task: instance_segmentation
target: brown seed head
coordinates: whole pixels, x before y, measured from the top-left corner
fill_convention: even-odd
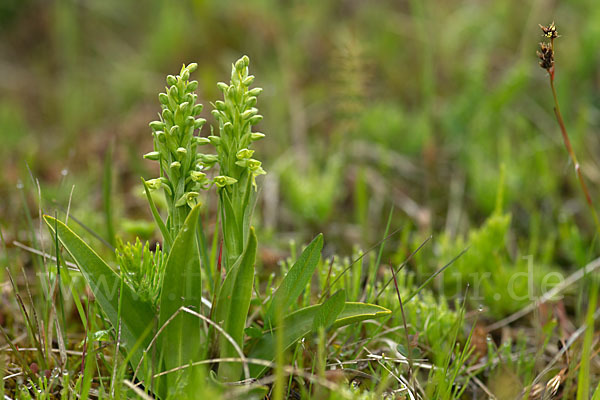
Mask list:
[[[554,63],[554,55],[553,50],[551,45],[542,42],[540,45],[540,50],[536,52],[537,55],[540,60],[539,65],[544,69],[549,70],[553,67]]]
[[[539,25],[543,32],[543,35],[548,38],[553,39],[558,38],[558,34],[554,23],[553,21],[551,24],[547,26]]]

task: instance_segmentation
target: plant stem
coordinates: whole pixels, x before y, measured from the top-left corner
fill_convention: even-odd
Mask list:
[[[588,188],[582,175],[580,165],[577,159],[569,138],[559,106],[556,89],[554,84],[555,70],[555,66],[552,66],[552,68],[548,70],[548,74],[554,102],[554,112],[558,123],[560,127],[564,143],[572,162],[583,192],[593,217],[598,234],[600,237],[600,221],[593,205],[592,199]],[[551,38],[551,47],[555,55],[554,40]]]

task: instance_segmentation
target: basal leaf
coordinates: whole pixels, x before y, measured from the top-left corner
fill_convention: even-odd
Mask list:
[[[215,312],[215,321],[220,324],[229,335],[242,347],[244,330],[249,309],[254,279],[254,266],[257,244],[256,236],[253,228],[251,228],[247,244],[242,254],[227,274],[220,291]],[[219,378],[228,381],[239,379],[241,374],[241,364],[224,363],[219,366]],[[220,357],[240,357],[229,341],[221,335],[220,340]]]
[[[166,262],[160,298],[159,324],[160,328],[183,306],[198,312],[201,312],[201,270],[199,254],[196,239],[196,229],[199,217],[200,203],[191,210],[173,243]],[[164,329],[161,335],[161,350],[166,369],[174,368],[197,360],[202,343],[202,320],[186,313],[179,313]],[[178,374],[172,374],[173,378]]]
[[[293,266],[292,266],[275,292],[267,313],[266,321],[266,326],[269,326],[269,322],[273,320],[275,311],[279,308],[279,312],[284,314],[300,295],[310,280],[318,264],[323,246],[323,235],[319,234],[304,250]]]
[[[317,332],[321,328],[328,329],[336,320],[336,319],[344,309],[346,300],[345,291],[340,289],[324,302],[320,305],[313,320],[313,331]]]
[[[318,314],[321,305],[313,305],[299,310],[286,317],[283,322],[283,336],[284,349],[287,349],[303,337],[309,334],[313,329],[315,316]],[[344,307],[331,327],[336,328],[369,319],[379,318],[391,314],[390,310],[376,305],[363,303],[351,302],[346,302]],[[278,328],[269,331],[265,331],[263,336],[253,348],[248,357],[272,361],[275,357],[276,349],[277,349],[275,336]],[[251,375],[256,378],[260,376],[266,371],[266,367],[255,365],[250,366]]]
[[[115,328],[119,325],[119,316],[121,320],[121,345],[129,352],[134,351],[130,358],[134,366],[140,361],[143,352],[150,340],[147,329],[154,321],[154,312],[151,305],[141,300],[127,284],[122,284],[120,276],[115,273],[81,238],[62,222],[50,216],[44,216],[45,222],[63,245],[79,267],[107,318]],[[121,298],[121,316],[118,314],[119,294]],[[141,345],[134,347],[139,340]]]

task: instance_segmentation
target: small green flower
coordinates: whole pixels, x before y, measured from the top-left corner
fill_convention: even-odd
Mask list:
[[[197,183],[201,183],[207,180],[206,174],[202,172],[198,171],[192,171],[190,174],[191,179],[195,182]]]
[[[162,182],[160,178],[158,178],[154,179],[146,180],[145,183],[149,190],[154,191],[160,189],[162,185]]]
[[[163,188],[167,194],[172,195],[172,191],[169,185],[169,181],[165,178],[163,177],[159,177],[161,178],[157,178],[145,181],[144,182],[149,191],[154,191]]]
[[[181,207],[185,205],[187,205],[191,208],[192,208],[198,203],[198,199],[199,193],[197,192],[187,192],[178,199],[175,204],[176,207]]]
[[[219,188],[223,188],[226,186],[232,185],[235,183],[237,183],[237,179],[227,176],[221,176],[214,177],[213,181],[217,187],[218,186]]]

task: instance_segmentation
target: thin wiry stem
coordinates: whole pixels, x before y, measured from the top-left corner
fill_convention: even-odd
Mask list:
[[[581,168],[571,144],[566,128],[560,109],[554,82],[555,76],[555,66],[554,65],[548,70],[548,74],[554,102],[554,112],[559,125],[565,146],[573,164],[581,187],[594,220],[598,235],[600,236],[600,221],[592,201],[591,195],[581,172]],[[550,39],[550,47],[552,50],[553,54],[556,54],[554,41],[554,37]]]

